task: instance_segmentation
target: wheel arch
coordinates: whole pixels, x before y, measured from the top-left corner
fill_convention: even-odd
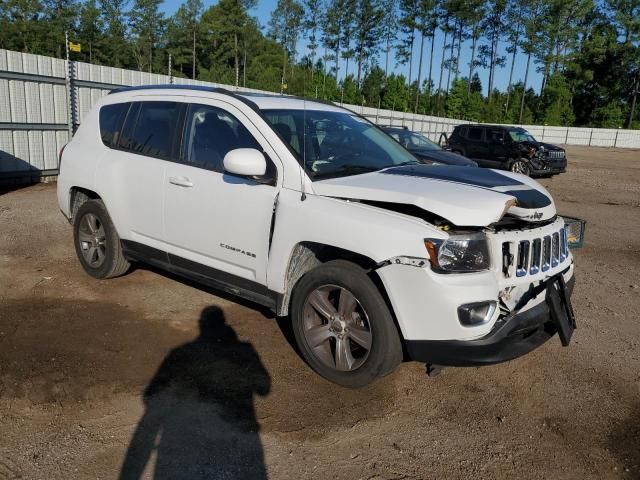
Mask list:
[[[74,222],[75,215],[82,204],[89,200],[102,200],[101,196],[96,192],[90,189],[82,187],[76,186],[70,187],[69,202],[69,211],[70,215],[69,220],[72,224]]]
[[[404,337],[396,316],[394,309],[381,278],[376,271],[379,266],[377,262],[365,255],[337,246],[309,241],[303,241],[296,244],[290,255],[286,271],[285,284],[285,290],[279,299],[276,312],[278,316],[288,316],[290,307],[292,294],[297,284],[304,275],[320,265],[333,260],[347,260],[361,267],[372,281],[382,296],[393,318],[396,328],[404,346]]]

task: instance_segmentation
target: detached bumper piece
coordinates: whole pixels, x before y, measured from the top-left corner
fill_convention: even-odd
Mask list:
[[[498,320],[490,333],[479,339],[465,341],[453,340],[432,340],[406,341],[406,347],[409,357],[413,360],[443,366],[476,366],[489,365],[507,361],[525,355],[543,344],[557,333],[560,333],[562,344],[568,345],[575,326],[575,319],[570,301],[570,297],[575,282],[574,277],[565,285],[561,278],[554,277],[547,282],[546,301],[522,313],[516,313]]]

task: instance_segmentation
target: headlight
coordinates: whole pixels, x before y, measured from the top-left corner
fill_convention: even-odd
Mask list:
[[[586,223],[586,221],[581,219],[571,217],[563,216],[565,224],[565,235],[567,244],[569,248],[579,248],[583,246]]]
[[[433,270],[443,272],[475,272],[489,269],[490,265],[489,250],[486,238],[483,234],[473,234],[461,236],[452,235],[447,240],[433,239],[426,239],[424,240],[429,256],[431,264]]]

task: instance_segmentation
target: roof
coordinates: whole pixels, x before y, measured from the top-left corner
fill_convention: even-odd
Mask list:
[[[317,99],[283,95],[269,94],[262,94],[246,93],[242,92],[239,95],[255,103],[260,110],[283,109],[309,110],[338,111],[344,112],[346,110],[333,103]]]
[[[460,124],[462,125],[457,125],[456,128],[467,127],[472,127],[495,128],[501,128],[509,130],[519,130],[524,131],[525,129],[521,127],[510,125],[505,125],[477,124]]]
[[[345,110],[331,102],[315,99],[265,93],[241,92],[234,92],[223,88],[197,85],[190,85],[162,84],[160,85],[149,85],[126,87],[118,88],[110,91],[110,94],[114,94],[139,91],[168,90],[176,90],[206,92],[218,94],[227,95],[242,101],[250,106],[261,110],[276,109],[321,110],[340,111],[344,112]]]

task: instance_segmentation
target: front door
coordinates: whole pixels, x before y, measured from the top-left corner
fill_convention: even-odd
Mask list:
[[[495,128],[487,130],[487,135],[490,148],[491,157],[490,160],[494,163],[496,168],[507,168],[510,154],[510,143],[509,145],[510,138],[504,130]]]
[[[224,172],[223,161],[225,154],[236,148],[254,148],[264,150],[256,139],[260,135],[255,126],[233,107],[223,102],[207,101],[207,104],[190,104],[187,110],[180,162],[166,164],[164,184],[164,237],[171,264],[210,277],[219,277],[228,284],[247,284],[239,278],[265,286],[271,222],[277,190],[274,185],[260,183],[252,179],[229,175]],[[244,125],[239,118],[246,120]]]

